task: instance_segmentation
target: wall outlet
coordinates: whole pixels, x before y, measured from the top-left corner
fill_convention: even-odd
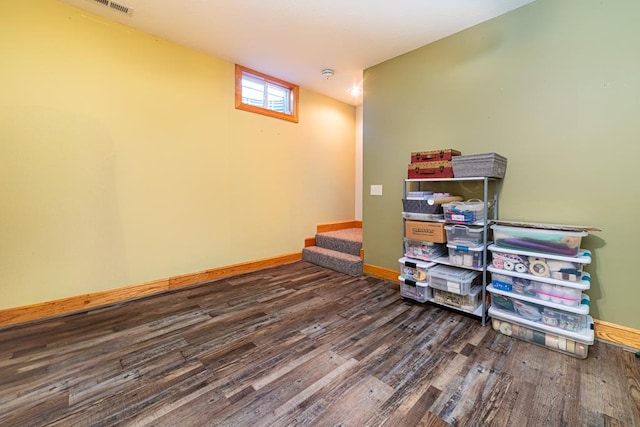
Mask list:
[[[383,186],[381,185],[371,185],[370,188],[370,195],[382,196],[383,194]]]

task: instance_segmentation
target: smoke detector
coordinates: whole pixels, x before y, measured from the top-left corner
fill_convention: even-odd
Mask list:
[[[327,80],[332,77],[335,73],[333,69],[332,69],[327,68],[322,70],[321,75]]]

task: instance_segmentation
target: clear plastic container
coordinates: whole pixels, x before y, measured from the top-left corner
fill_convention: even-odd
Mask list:
[[[497,269],[507,272],[515,272],[529,275],[539,278],[552,278],[558,280],[574,282],[580,281],[583,275],[583,267],[591,262],[591,252],[587,250],[579,250],[575,257],[571,257],[558,255],[544,254],[528,251],[501,248],[496,245],[489,245],[488,250],[492,252],[492,266]]]
[[[425,302],[431,299],[432,295],[431,290],[426,282],[419,282],[405,278],[401,276],[399,277],[400,283],[400,293],[402,297],[409,298],[419,302]]]
[[[446,223],[463,224],[482,224],[484,220],[485,211],[484,207],[485,205],[483,201],[477,200],[470,200],[463,202],[451,202],[442,205]]]
[[[405,257],[399,259],[400,265],[400,273],[403,278],[421,282],[426,282],[428,270],[436,265],[435,263],[431,262],[425,262]]]
[[[593,344],[593,336],[575,337],[566,337],[565,335],[553,333],[552,331],[545,329],[544,324],[539,328],[535,328],[520,324],[508,316],[495,312],[492,306],[489,310],[489,314],[492,318],[492,328],[504,335],[542,346],[549,349],[575,357],[582,359],[586,358],[588,354],[589,345]],[[593,320],[588,316],[588,323],[593,324]]]
[[[483,231],[483,227],[473,227],[457,224],[453,225],[446,225],[445,229],[447,236],[447,243],[452,245],[473,248],[480,247],[484,245]]]
[[[429,261],[444,255],[447,251],[446,244],[436,243],[404,238],[405,256],[410,258]]]
[[[526,279],[498,273],[491,273],[491,284],[494,289],[505,292],[513,293],[536,300],[534,302],[544,303],[549,302],[560,306],[573,307],[588,304],[588,297],[582,294],[582,289]]]
[[[491,226],[493,233],[493,239],[496,246],[503,248],[541,253],[562,255],[569,257],[574,257],[578,255],[580,248],[582,238],[589,234],[585,231],[568,231],[556,229],[534,228],[509,226],[495,224]]]
[[[465,270],[459,268],[443,265],[439,265],[428,270],[428,278],[429,286],[433,288],[462,295],[467,295],[473,286],[481,284],[482,278],[482,273],[477,271]]]
[[[482,247],[476,248],[459,247],[448,244],[449,263],[456,266],[475,268],[481,268],[485,265],[483,258],[484,251]]]
[[[438,303],[472,313],[481,305],[482,287],[480,286],[474,286],[467,295],[462,295],[455,293],[444,291],[436,288],[432,289],[433,296],[433,300]]]
[[[492,307],[501,312],[507,312],[519,319],[523,319],[532,322],[541,323],[547,326],[557,328],[566,331],[577,332],[585,328],[587,324],[587,315],[556,309],[529,301],[497,293],[490,286],[486,289],[491,293],[491,301]],[[555,320],[551,322],[552,315]]]

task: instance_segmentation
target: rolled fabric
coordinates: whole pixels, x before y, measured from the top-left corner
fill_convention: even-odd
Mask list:
[[[545,337],[545,346],[555,349],[559,348],[558,347],[558,337],[554,335],[550,334],[546,334]]]
[[[500,326],[499,329],[501,333],[507,336],[511,336],[512,334],[512,329],[511,324],[507,322],[503,322]]]
[[[511,261],[509,261],[505,260],[503,265],[504,269],[509,271],[513,271],[515,267],[514,263]]]
[[[581,238],[577,237],[568,236],[564,236],[562,239],[562,243],[568,247],[573,249],[578,247],[581,241]]]

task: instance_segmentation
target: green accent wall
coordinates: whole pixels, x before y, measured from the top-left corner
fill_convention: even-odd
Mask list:
[[[640,3],[631,1],[571,0],[537,0],[529,5],[366,70],[364,77],[363,138],[363,210],[365,263],[397,270],[402,250],[402,184],[412,151],[453,147],[467,154],[497,152],[509,158],[500,200],[501,219],[594,226],[603,230],[584,238],[582,246],[593,251],[593,263],[585,269],[592,274],[591,313],[596,318],[640,330],[640,287],[634,280],[639,262],[640,220],[640,118]],[[384,196],[370,196],[368,189],[371,184],[383,184]]]
[[[0,200],[0,308],[15,307],[111,289],[227,265],[301,252],[305,238],[313,236],[318,223],[354,220],[355,107],[301,89],[298,124],[234,109],[234,64],[115,23],[54,0],[0,2],[0,83]]]

